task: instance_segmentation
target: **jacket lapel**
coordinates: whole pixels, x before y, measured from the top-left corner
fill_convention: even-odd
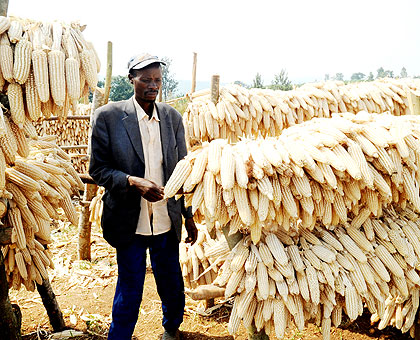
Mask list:
[[[132,97],[126,101],[125,110],[126,116],[122,119],[125,129],[126,129],[132,144],[141,161],[142,161],[144,165],[144,155],[140,130],[136,112]]]

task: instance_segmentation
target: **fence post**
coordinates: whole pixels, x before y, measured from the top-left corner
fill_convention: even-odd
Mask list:
[[[192,76],[192,80],[191,93],[194,93],[196,90],[196,79],[197,61],[197,53],[195,52],[193,52],[193,61]]]
[[[81,216],[79,223],[79,241],[78,245],[79,249],[79,259],[90,261],[91,259],[91,223],[89,220],[90,215],[89,208],[89,204],[96,194],[97,186],[96,184],[92,184],[86,183],[82,203]],[[104,89],[102,94],[98,87],[95,89],[91,115],[91,119],[94,112],[98,107],[107,104],[110,92],[112,77],[112,42],[108,40],[107,49],[107,69]],[[89,132],[88,156],[90,156],[90,134]]]

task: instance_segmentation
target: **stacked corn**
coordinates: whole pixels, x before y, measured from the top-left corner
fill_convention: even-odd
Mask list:
[[[234,145],[227,144],[226,140],[215,140],[209,143],[204,143],[178,163],[165,188],[165,197],[172,197],[181,187],[186,194],[186,204],[191,206],[198,219],[201,215],[210,227],[217,220],[222,226],[228,223],[232,234],[238,230],[251,233],[252,242],[258,243],[262,229],[270,230],[279,226],[287,232],[290,228],[290,223],[301,219],[302,227],[312,229],[318,221],[327,226],[347,223],[347,219],[354,217],[350,224],[357,228],[371,215],[380,216],[384,205],[394,202],[403,208],[409,201],[420,212],[419,182],[420,146],[420,117],[371,114],[361,112],[355,115],[347,113],[328,118],[317,118],[285,130],[280,137],[260,140],[243,140]]]
[[[12,229],[12,243],[1,250],[5,260],[6,271],[10,285],[17,289],[23,284],[30,290],[34,290],[34,281],[42,284],[42,279],[47,277],[46,267],[53,265],[45,247],[50,241],[50,221],[58,217],[58,209],[62,209],[70,222],[76,225],[78,218],[70,197],[79,189],[83,190],[83,185],[70,161],[70,157],[56,145],[54,137],[48,136],[39,138],[32,122],[53,114],[63,119],[71,106],[75,107],[78,99],[96,86],[99,65],[97,57],[91,44],[85,41],[81,32],[84,29],[77,24],[66,25],[56,22],[51,24],[11,17],[0,17],[0,91],[8,96],[1,96],[1,108],[8,108],[5,112],[0,108],[0,216]]]
[[[58,219],[57,209],[61,208],[71,223],[77,226],[78,218],[70,198],[76,190],[83,190],[83,184],[72,166],[68,155],[51,140],[47,138],[39,139],[30,139],[25,136],[36,137],[36,131],[29,121],[26,130],[19,129],[8,115],[3,115],[0,109],[0,198],[1,217],[5,217],[5,223],[12,227],[12,243],[2,248],[2,252],[5,259],[6,272],[11,286],[18,290],[22,283],[30,290],[35,289],[34,282],[42,284],[42,279],[47,277],[46,267],[53,265],[48,252],[43,246],[51,242],[50,233],[50,225],[51,219]],[[5,199],[9,201],[10,208],[8,210]]]
[[[356,83],[345,85],[341,82],[310,83],[291,91],[277,91],[266,89],[254,89],[248,90],[235,84],[221,88],[219,99],[216,105],[210,100],[210,93],[202,93],[191,101],[183,117],[186,130],[186,138],[190,147],[203,141],[209,141],[219,138],[226,139],[230,142],[237,142],[240,136],[278,136],[284,128],[309,120],[315,117],[330,117],[332,113],[341,112],[347,112],[356,113],[363,110],[372,113],[380,113],[388,111],[395,115],[410,114],[407,96],[410,91],[416,91],[420,89],[420,79],[384,79],[371,82]]]
[[[100,68],[99,60],[91,43],[85,40],[82,34],[83,27],[76,23],[64,24],[58,22],[48,23],[43,23],[15,17],[0,17],[0,66],[1,70],[0,83],[0,91],[6,93],[9,101],[12,120],[17,126],[22,127],[27,116],[33,121],[39,120],[42,116],[47,117],[55,115],[63,119],[71,106],[76,107],[77,101],[88,94],[89,88],[94,89],[97,83],[97,74]]]
[[[218,229],[214,239],[210,237],[206,226],[197,224],[198,234],[197,241],[192,245],[182,242],[180,244],[180,263],[185,284],[187,288],[194,288],[202,284],[211,284],[216,277],[220,267],[224,262],[230,251],[224,235]]]
[[[322,326],[323,339],[329,339],[331,323],[336,326],[340,325],[343,312],[353,321],[362,314],[365,303],[371,313],[373,322],[379,321],[378,328],[382,329],[391,324],[404,332],[415,330],[413,324],[419,304],[420,280],[418,269],[420,262],[420,223],[419,216],[410,210],[396,212],[390,207],[381,219],[373,218],[367,219],[361,229],[340,224],[329,231],[318,225],[311,231],[303,228],[290,233],[279,231],[265,233],[258,243],[254,245],[248,235],[236,245],[221,268],[215,284],[225,287],[225,297],[235,295],[234,303],[229,323],[229,330],[232,334],[236,333],[241,322],[248,328],[253,321],[258,331],[264,328],[268,335],[273,328],[277,338],[281,339],[293,321],[298,329],[302,330],[310,320]]]
[[[34,124],[36,128],[38,135],[42,136],[51,135],[57,136],[56,137],[57,144],[61,146],[73,146],[88,145],[90,119],[69,119],[62,122],[55,120],[43,120],[39,121]],[[83,148],[84,149],[77,149],[69,151],[73,165],[79,173],[87,173],[87,149]],[[90,116],[92,104],[78,104],[75,111],[71,110],[69,111],[69,115],[82,116]]]

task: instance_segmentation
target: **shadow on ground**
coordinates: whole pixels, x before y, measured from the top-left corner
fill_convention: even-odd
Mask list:
[[[399,330],[394,327],[387,327],[382,330],[378,330],[378,323],[371,325],[370,318],[371,315],[366,309],[362,315],[356,321],[352,322],[349,321],[347,322],[343,320],[343,322],[339,328],[345,330],[351,331],[353,333],[357,333],[369,336],[373,339],[390,340],[396,340],[394,339],[403,340],[407,340],[412,339],[409,334],[409,332],[403,333]]]
[[[234,339],[233,336],[211,336],[203,334],[201,334],[197,332],[191,332],[183,331],[182,334],[182,340],[232,340]]]

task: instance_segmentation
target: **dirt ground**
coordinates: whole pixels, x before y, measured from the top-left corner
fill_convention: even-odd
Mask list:
[[[78,340],[93,340],[106,339],[106,334],[111,318],[112,303],[117,277],[117,270],[115,252],[102,238],[99,230],[93,228],[92,241],[92,262],[77,261],[77,228],[66,223],[58,222],[53,235],[54,241],[51,247],[54,257],[55,269],[49,271],[50,281],[68,327],[80,332],[78,337],[71,337]],[[234,336],[229,335],[227,328],[230,311],[230,303],[222,300],[216,300],[216,305],[221,304],[210,316],[204,316],[199,313],[204,310],[202,302],[194,301],[187,297],[183,324],[181,328],[184,340],[243,340],[248,339],[246,330],[241,326],[239,334]],[[11,290],[9,295],[12,303],[16,303],[20,306],[22,313],[22,332],[25,340],[33,340],[50,339],[52,331],[45,309],[37,292],[28,292],[23,289],[18,292]],[[135,329],[134,338],[138,340],[148,339],[159,339],[164,330],[161,324],[161,309],[152,272],[148,270],[144,287],[143,299],[138,322]],[[331,332],[331,340],[409,339],[408,335],[403,335],[390,327],[380,332],[370,324],[369,315],[367,314],[352,323],[343,324],[341,328],[333,328]],[[322,338],[319,327],[311,324],[302,332],[295,330],[290,331],[283,339],[294,340],[310,340]],[[275,335],[271,334],[269,339],[275,339]]]

